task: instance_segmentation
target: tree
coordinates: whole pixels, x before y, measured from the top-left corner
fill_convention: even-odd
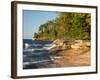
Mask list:
[[[39,40],[54,40],[59,38],[60,39],[70,40],[73,39],[90,39],[90,35],[91,29],[90,30],[91,26],[91,15],[88,13],[74,13],[64,12],[60,12],[57,17],[53,20],[48,21],[45,23],[40,25],[39,30],[38,32],[34,34],[34,37]]]

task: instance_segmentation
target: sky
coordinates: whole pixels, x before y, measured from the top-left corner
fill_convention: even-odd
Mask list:
[[[40,25],[47,22],[49,20],[55,19],[57,16],[57,12],[47,11],[41,11],[27,10],[23,10],[23,38],[26,39],[32,39],[32,37],[34,34],[34,33],[38,31],[39,27],[39,25]]]

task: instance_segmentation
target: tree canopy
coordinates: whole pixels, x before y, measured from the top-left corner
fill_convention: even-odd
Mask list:
[[[46,23],[40,25],[39,28],[38,32],[34,33],[33,39],[34,38],[37,40],[50,40],[61,39],[68,40],[83,39],[81,40],[85,39],[88,40],[90,39],[91,25],[91,14],[87,13],[80,13],[64,12],[58,12],[58,16],[54,19],[46,22]]]

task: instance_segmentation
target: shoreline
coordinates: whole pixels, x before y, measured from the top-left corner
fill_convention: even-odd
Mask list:
[[[55,45],[54,47],[48,50],[50,52],[48,52],[51,62],[47,64],[43,63],[39,64],[41,63],[34,65],[37,66],[37,68],[48,68],[63,67],[69,67],[84,66],[90,66],[90,41],[76,40],[76,42],[74,41],[66,42],[62,40],[58,40],[60,39],[54,41],[50,44],[52,44],[51,46]]]
[[[58,59],[53,60],[55,61],[54,62],[56,66],[54,67],[64,67],[73,66],[71,67],[78,66],[90,66],[90,48],[84,48],[80,49],[76,49],[78,50],[72,49],[59,51],[56,56],[62,57]]]

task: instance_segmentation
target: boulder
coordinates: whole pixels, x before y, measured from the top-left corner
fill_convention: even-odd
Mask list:
[[[51,44],[55,44],[57,48],[58,47],[62,47],[64,45],[64,41],[59,39],[57,39]]]
[[[90,41],[86,42],[88,41],[79,40],[75,40],[75,43],[71,45],[72,50],[73,49],[76,49],[85,48],[89,46],[90,48],[91,43],[90,45]]]

